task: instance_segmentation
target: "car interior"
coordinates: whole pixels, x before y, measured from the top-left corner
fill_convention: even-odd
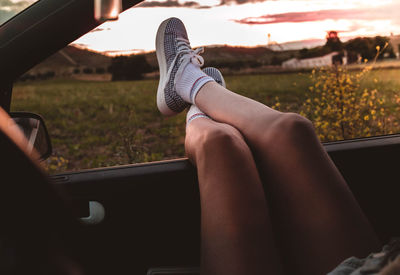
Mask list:
[[[36,269],[45,274],[53,274],[59,271],[49,263],[60,261],[72,268],[67,259],[74,259],[86,274],[199,274],[200,256],[200,204],[195,167],[185,158],[171,160],[68,172],[47,176],[36,160],[37,156],[29,155],[17,134],[8,128],[9,116],[0,112],[1,217],[1,274],[24,274]],[[8,21],[0,27],[0,105],[9,114],[14,81],[32,67],[100,24],[93,16],[94,0],[40,0]],[[400,225],[397,216],[400,206],[400,189],[397,163],[400,150],[400,134],[372,137],[324,143],[324,147],[346,180],[364,212],[383,242],[400,233]],[[126,10],[141,1],[136,0],[122,0],[122,9]]]

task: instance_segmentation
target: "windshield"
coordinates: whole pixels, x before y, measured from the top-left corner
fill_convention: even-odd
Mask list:
[[[39,0],[0,0],[0,25],[1,25],[14,16],[34,3],[38,1]]]

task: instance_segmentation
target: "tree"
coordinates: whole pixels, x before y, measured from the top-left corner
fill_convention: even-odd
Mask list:
[[[321,46],[319,47],[312,48],[310,49],[304,48],[299,51],[300,58],[302,59],[318,57],[323,56],[333,51],[328,47],[323,46],[322,48]]]
[[[342,51],[343,49],[343,45],[340,39],[339,40],[338,32],[336,31],[329,31],[327,34],[326,38],[327,40],[325,46],[323,46],[333,51]]]
[[[373,59],[375,54],[373,50],[373,44],[371,40],[371,39],[363,37],[358,37],[350,40],[346,43],[345,48],[348,52],[349,57],[350,56],[356,56],[359,54],[362,58],[364,61],[365,59],[369,60]],[[350,63],[354,62],[352,61],[357,61],[357,58],[350,58],[355,60],[349,60]]]
[[[374,59],[377,53],[377,47],[379,46],[380,53],[378,57],[380,59],[384,58],[387,53],[391,58],[395,57],[393,49],[390,43],[390,39],[387,37],[377,36],[372,38],[370,37],[358,37],[354,39],[349,40],[345,45],[345,49],[347,50],[349,58],[349,63],[355,62],[357,59],[357,55],[361,56],[363,60],[370,60]]]
[[[144,55],[132,55],[130,56],[118,56],[112,59],[111,68],[110,66],[110,71],[112,75],[112,81],[125,80],[136,80],[143,79],[143,74],[151,71],[151,66],[147,61]]]
[[[395,56],[392,45],[391,45],[389,37],[376,36],[374,40],[375,48],[376,51],[376,47],[379,46],[381,53],[378,57],[378,59],[381,59],[385,57],[387,53],[387,55],[391,58],[394,58]]]

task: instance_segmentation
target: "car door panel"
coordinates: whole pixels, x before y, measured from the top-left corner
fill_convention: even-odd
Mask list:
[[[150,267],[195,267],[199,265],[200,237],[200,210],[199,195],[195,170],[187,159],[130,165],[68,173],[53,176],[56,186],[65,193],[73,205],[84,204],[91,200],[100,202],[105,207],[105,220],[100,224],[86,227],[82,239],[81,254],[89,274],[105,274],[111,272],[116,273],[145,274]],[[396,198],[399,193],[396,159],[400,149],[400,135],[336,142],[325,144],[326,149],[346,179],[357,199],[378,233],[384,241],[400,232],[400,228],[395,218],[400,205]]]
[[[194,170],[187,160],[178,160],[139,165],[130,165],[112,168],[90,170],[53,176],[53,180],[60,191],[64,193],[77,212],[87,216],[88,201],[96,201],[102,204],[105,210],[105,217],[103,223],[92,226],[86,226],[82,235],[78,237],[81,243],[79,253],[86,270],[90,274],[103,274],[118,273],[145,274],[150,267],[181,266],[198,266],[199,253],[200,215],[198,187],[196,183]]]

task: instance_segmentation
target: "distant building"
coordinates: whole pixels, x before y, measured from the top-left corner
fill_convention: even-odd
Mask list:
[[[285,49],[279,44],[275,41],[272,41],[271,39],[271,35],[272,34],[268,33],[268,41],[267,48],[274,51],[280,51]]]
[[[395,35],[391,34],[390,38],[390,42],[392,46],[393,50],[395,54],[398,59],[400,58],[400,35]]]
[[[324,56],[305,59],[292,58],[282,63],[282,67],[288,69],[296,69],[307,68],[322,67],[331,66],[335,64],[346,65],[347,63],[347,58],[345,57],[341,57],[338,52],[333,52]]]

